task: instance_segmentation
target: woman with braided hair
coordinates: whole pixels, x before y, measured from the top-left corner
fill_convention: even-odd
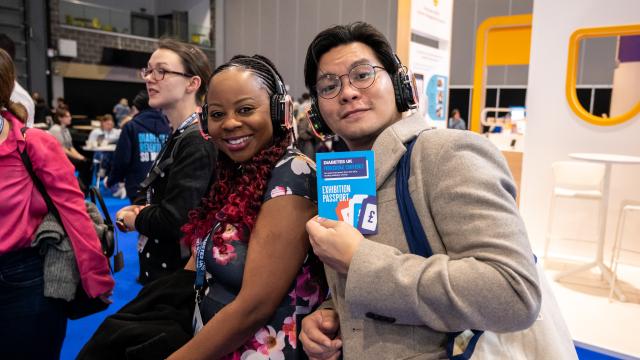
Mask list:
[[[194,247],[194,256],[188,265],[197,270],[196,284],[201,300],[198,307],[204,325],[192,340],[168,359],[207,359],[211,358],[238,359],[296,359],[304,356],[297,337],[300,322],[305,315],[317,307],[327,293],[322,267],[310,248],[304,225],[316,212],[315,164],[296,149],[292,149],[292,131],[286,111],[273,110],[279,106],[289,106],[283,82],[270,61],[262,56],[238,56],[216,69],[210,81],[206,108],[208,131],[220,150],[219,162],[220,176],[200,208],[190,213],[190,220],[183,228],[186,242]],[[207,278],[201,285],[199,278]]]
[[[132,316],[126,313],[114,320],[113,327],[100,326],[101,347],[87,345],[79,358],[93,359],[124,358],[135,353],[138,358],[199,359],[287,359],[306,358],[297,340],[302,318],[317,307],[326,298],[327,288],[322,265],[311,250],[304,224],[316,214],[315,164],[291,145],[293,141],[292,130],[288,119],[290,102],[282,81],[271,62],[260,55],[235,57],[215,70],[210,80],[201,125],[218,147],[218,178],[198,208],[190,212],[188,222],[182,227],[184,244],[192,249],[192,255],[184,271],[149,284],[138,296],[150,299],[146,301],[163,318],[180,324],[181,330],[158,328],[143,331],[140,327],[125,329]],[[167,304],[186,293],[191,295],[185,302],[191,311],[187,314],[165,316]],[[176,291],[178,276],[192,280],[187,286],[179,279],[180,292],[160,301],[152,292]],[[143,301],[134,301],[120,311],[132,310]],[[147,313],[137,319],[158,319]],[[122,352],[113,352],[115,343]],[[118,341],[127,342],[124,349]],[[194,297],[198,300],[194,312]]]

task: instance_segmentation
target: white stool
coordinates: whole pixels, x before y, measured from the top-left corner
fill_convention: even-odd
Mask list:
[[[552,164],[552,168],[554,179],[554,187],[552,192],[544,252],[544,258],[547,259],[550,242],[553,237],[552,232],[553,223],[555,216],[556,198],[571,198],[579,200],[583,200],[601,202],[603,197],[603,183],[605,172],[605,165],[578,161],[557,161]],[[603,216],[599,209],[598,217]]]
[[[640,245],[636,244],[636,248],[625,248],[622,240],[627,218],[628,215],[634,212],[640,212],[640,202],[623,201],[621,211],[619,215],[611,261],[612,275],[610,286],[609,300],[611,301],[614,293],[615,285],[617,278],[617,271],[621,250],[623,250],[640,255]],[[620,300],[624,302],[626,298],[621,292],[617,292]]]

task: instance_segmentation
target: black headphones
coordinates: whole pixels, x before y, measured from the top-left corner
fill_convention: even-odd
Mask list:
[[[396,107],[399,112],[404,112],[418,107],[418,94],[414,77],[401,62],[395,53],[394,58],[397,68],[397,73],[391,74],[391,78],[394,89]],[[317,96],[313,96],[310,108],[307,113],[307,117],[312,126],[312,129],[316,136],[324,141],[333,136],[333,132],[328,126],[322,117],[317,104]]]
[[[270,98],[270,111],[274,134],[275,135],[279,135],[286,131],[291,129],[293,125],[292,119],[293,113],[293,102],[290,96],[287,92],[283,81],[274,68],[267,63],[257,58],[248,56],[247,58],[262,64],[271,72],[276,83],[276,92]],[[207,93],[205,96],[204,103],[200,117],[201,128],[205,135],[208,135],[208,112]],[[209,84],[213,76],[213,74],[208,80],[207,85]]]

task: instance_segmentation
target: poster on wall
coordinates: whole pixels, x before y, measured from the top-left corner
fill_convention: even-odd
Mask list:
[[[449,73],[449,53],[435,48],[416,43],[411,43],[410,50],[410,66],[412,71],[416,77],[417,88],[420,95],[420,104],[419,108],[424,117],[432,122],[432,125],[438,127],[446,127],[446,121],[448,101]]]
[[[450,65],[450,51],[453,5],[453,0],[411,0],[411,39],[409,47],[409,67],[415,76],[420,98],[420,113],[434,126],[440,128],[447,128],[449,79]]]

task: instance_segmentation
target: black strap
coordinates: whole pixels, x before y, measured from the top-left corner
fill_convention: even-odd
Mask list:
[[[176,137],[176,142],[168,158],[161,161],[152,167],[148,174],[146,178],[141,184],[141,188],[145,189],[149,187],[164,171],[168,167],[174,162],[174,157],[177,150],[181,142],[186,136],[188,134],[196,131],[200,131],[199,127],[192,124],[189,127]],[[161,152],[159,155],[160,159],[163,155],[164,151],[161,150]],[[171,139],[169,139],[166,143],[167,146],[169,146]]]
[[[49,212],[52,213],[59,223],[64,227],[59,213],[47,191],[44,185],[36,175],[33,169],[33,166],[26,149],[26,141],[25,142],[25,147],[23,151],[19,151],[20,156],[34,184],[41,194],[47,206]],[[21,131],[23,138],[26,140],[26,133],[27,127],[22,127]]]
[[[410,195],[408,181],[410,175],[411,163],[411,154],[415,143],[419,135],[406,145],[407,150],[399,162],[396,171],[396,196],[405,235],[411,253],[425,257],[430,257],[433,253],[422,225]],[[447,344],[446,349],[447,355],[450,360],[470,360],[476,345],[484,331],[480,330],[471,330],[474,334],[463,353],[455,356],[453,354],[455,338],[463,332],[457,332],[447,333]]]
[[[101,194],[97,188],[92,186],[89,189],[90,198],[93,203],[99,205],[103,215],[104,222],[107,227],[107,231],[114,235],[111,244],[108,239],[101,239],[102,247],[103,251],[108,258],[112,256],[115,252],[116,255],[119,251],[117,235],[115,228],[106,205]],[[119,270],[114,270],[115,273]]]
[[[113,227],[113,223],[109,214],[108,209],[104,201],[102,196],[98,190],[94,187],[90,187],[89,191],[90,197],[92,202],[99,205],[102,211],[104,217],[104,221],[107,226]]]

